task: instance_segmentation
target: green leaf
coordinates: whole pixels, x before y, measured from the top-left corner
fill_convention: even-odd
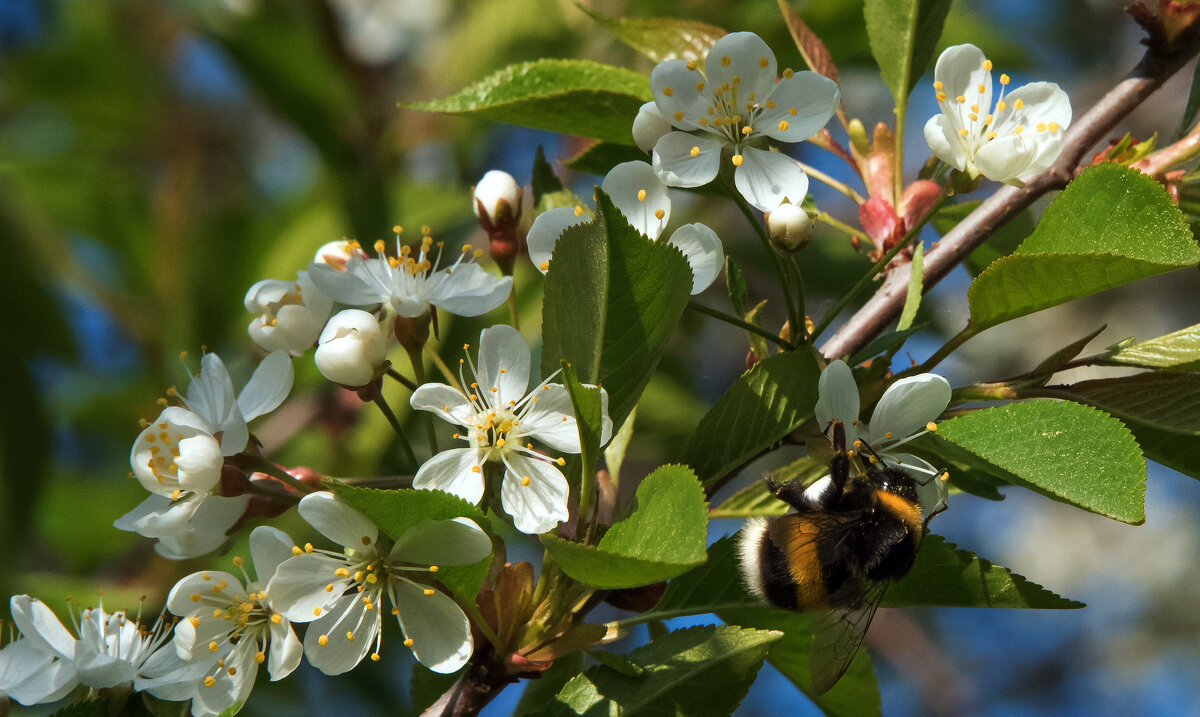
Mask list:
[[[874,340],[863,349],[851,357],[847,362],[851,366],[856,366],[871,358],[886,353],[889,357],[901,348],[907,339],[925,328],[928,324],[923,322],[901,331],[890,332],[880,336]]]
[[[458,673],[444,674],[434,672],[418,662],[414,662],[410,675],[410,696],[413,714],[420,714],[437,701],[458,679]]]
[[[635,407],[613,436],[609,443],[603,450],[605,465],[609,473],[612,483],[619,486],[620,480],[620,471],[623,464],[628,446],[633,434],[637,411]]]
[[[880,605],[884,607],[895,607],[929,605],[959,607],[1065,609],[1082,608],[1084,604],[1061,597],[1015,573],[978,557],[972,552],[960,549],[940,536],[928,534],[923,538],[915,563],[908,574],[889,588]]]
[[[578,651],[555,660],[549,668],[541,673],[538,679],[528,680],[519,700],[510,717],[531,717],[544,713],[547,704],[552,703],[556,695],[568,681],[583,671],[585,666],[584,651]]]
[[[1107,357],[1100,363],[1155,368],[1166,368],[1182,371],[1191,371],[1200,370],[1200,324],[1184,328],[1170,334],[1119,349],[1113,354]]]
[[[809,69],[836,81],[838,80],[838,71],[829,51],[821,39],[808,26],[793,8],[788,0],[778,0],[778,5],[791,35],[797,48]]]
[[[650,241],[630,225],[601,190],[596,189],[597,211],[593,221],[568,228],[557,242],[544,285],[542,375],[550,375],[566,359],[583,382],[603,385],[609,395],[609,414],[615,426],[621,424],[644,390],[688,301],[692,282],[690,268],[680,251],[667,244]]]
[[[1031,374],[1035,376],[1049,376],[1058,371],[1066,364],[1076,357],[1089,343],[1105,330],[1106,324],[1102,326],[1080,339],[1057,351],[1038,365]]]
[[[727,292],[736,316],[744,318],[746,313],[745,300],[747,289],[747,285],[744,274],[732,257],[727,255],[725,259],[725,272]]]
[[[907,103],[907,97],[931,59],[951,4],[950,0],[865,0],[864,13],[871,51],[880,69],[882,77],[902,113]]]
[[[484,513],[475,506],[454,495],[436,490],[384,490],[354,487],[330,479],[323,484],[373,522],[392,539],[396,539],[420,520],[447,520],[459,517],[469,518],[486,531],[489,523]],[[490,560],[483,560],[472,566],[440,566],[437,579],[456,595],[473,600],[488,570]]]
[[[681,461],[690,464],[705,483],[721,478],[811,418],[817,396],[816,389],[820,371],[812,354],[806,351],[799,350],[771,356],[759,362],[739,378],[704,416],[683,449]]]
[[[702,66],[709,49],[726,31],[718,27],[697,21],[668,18],[633,18],[605,16],[588,8],[581,3],[576,3],[581,10],[627,45],[657,63],[672,59],[691,60]]]
[[[1101,164],[1083,171],[1047,209],[1035,231],[1013,254],[995,261],[972,282],[968,294],[972,325],[980,330],[1030,313],[1139,279],[1200,263],[1200,251],[1183,216],[1159,183],[1139,172],[1112,164]]]
[[[640,106],[651,98],[647,77],[629,70],[591,61],[545,59],[510,66],[444,99],[400,105],[411,109],[477,117],[488,120],[600,139],[621,144],[633,144],[632,123]]]
[[[585,386],[580,383],[569,364],[565,361],[561,362],[562,373],[562,383],[570,398],[580,440],[579,465],[581,469],[580,516],[589,516],[580,522],[591,525],[591,518],[595,496],[595,468],[599,453],[602,435],[602,408],[601,389],[597,386]]]
[[[692,472],[686,466],[662,466],[646,477],[637,488],[632,512],[623,520],[612,526],[594,547],[559,539],[551,534],[541,535],[541,541],[561,569],[575,580],[599,588],[627,588],[658,582],[682,573],[706,560],[705,544],[707,523],[707,512],[703,490]]]
[[[1186,106],[1178,129],[1176,132],[1176,138],[1181,137],[1186,134],[1195,121],[1197,113],[1200,109],[1200,65],[1198,65],[1194,72]]]
[[[1159,430],[1196,436],[1200,434],[1200,374],[1166,371],[1153,371],[1117,378],[1086,381],[1064,386],[1049,386],[1045,389],[1050,395],[1093,405],[1122,419],[1130,419]]]
[[[591,668],[568,683],[547,710],[548,715],[620,715],[627,717],[642,715],[712,715],[731,714],[748,691],[772,643],[782,636],[775,632],[724,626],[700,626],[672,632],[630,652],[625,659],[645,670],[641,676],[629,676],[602,665]]]
[[[1029,210],[1023,210],[996,229],[986,242],[972,251],[964,261],[964,265],[972,277],[979,275],[986,267],[996,260],[1012,253],[1035,230],[1035,222]],[[943,236],[980,205],[982,200],[971,200],[946,205],[934,215],[931,222],[936,231]]]
[[[1200,479],[1200,437],[1159,430],[1147,425],[1132,421],[1126,421],[1126,425],[1133,433],[1147,458],[1190,477]]]
[[[531,175],[531,183],[533,206],[538,207],[544,196],[563,191],[564,186],[545,157],[543,148],[540,144],[537,149]]]
[[[648,155],[635,146],[610,142],[594,142],[564,163],[567,168],[579,172],[587,173],[599,176],[604,176],[613,168],[619,164],[630,161],[644,161],[648,160]]]
[[[923,243],[918,242],[914,250],[910,268],[910,275],[908,289],[905,303],[897,325],[897,332],[906,330],[911,327],[921,304],[923,285]]]
[[[988,464],[988,470],[1003,475],[1008,482],[1026,487],[1047,496],[1126,523],[1137,524],[1144,522],[1145,461],[1131,433],[1120,421],[1096,409],[1065,401],[1037,400],[982,409],[942,422],[929,440],[936,453],[947,443]]]
[[[767,487],[765,480],[758,480],[729,497],[718,506],[710,509],[709,519],[742,518],[783,515],[791,509],[788,505],[774,496]],[[806,455],[787,465],[774,471],[772,477],[779,482],[798,482],[804,485],[810,484],[829,472],[828,466]]]

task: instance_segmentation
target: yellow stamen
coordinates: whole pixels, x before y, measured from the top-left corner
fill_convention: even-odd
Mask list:
[[[674,93],[672,88],[667,87],[662,90],[663,94],[668,97],[672,97]]]
[[[991,71],[993,67],[992,61],[984,59],[983,64],[983,69],[987,71]]]
[[[1002,74],[1000,78],[1000,84],[1005,85],[1009,84],[1010,80],[1009,76],[1006,74]]]
[[[700,148],[697,146],[693,146],[689,153],[691,157],[697,157],[700,152]]]
[[[735,154],[732,158],[732,162],[735,167],[740,167],[743,162],[743,156],[739,154]]]

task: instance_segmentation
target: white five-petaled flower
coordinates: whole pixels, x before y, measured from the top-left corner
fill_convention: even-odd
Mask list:
[[[247,292],[244,301],[247,311],[258,316],[248,325],[248,332],[252,340],[266,351],[284,350],[293,356],[300,356],[313,346],[332,310],[332,300],[311,281],[306,271],[299,271],[295,282],[267,279],[257,282]]]
[[[431,411],[445,420],[464,427],[466,434],[456,434],[468,447],[442,451],[423,464],[413,479],[414,488],[443,490],[477,504],[485,494],[484,463],[502,463],[505,470],[500,492],[502,506],[520,531],[531,534],[548,531],[567,518],[568,482],[557,466],[563,464],[533,449],[532,440],[562,453],[579,453],[582,448],[569,394],[564,386],[540,381],[528,392],[531,359],[529,348],[521,334],[509,326],[497,325],[481,331],[478,365],[470,364],[472,379],[463,378],[460,364],[460,380],[465,392],[447,385],[430,383],[419,386],[410,399],[413,409]],[[602,444],[609,440],[613,426],[607,410],[608,394],[601,389],[602,413]]]
[[[285,533],[262,525],[250,533],[249,545],[257,579],[252,581],[244,571],[245,583],[234,575],[220,571],[197,572],[184,578],[173,587],[168,598],[168,610],[183,618],[175,628],[173,646],[179,660],[190,665],[201,664],[203,669],[194,684],[192,715],[218,715],[233,705],[244,702],[253,686],[260,663],[267,662],[272,682],[291,674],[299,664],[303,649],[288,620],[274,608],[264,587],[281,563],[292,557],[293,542]],[[235,558],[235,565],[242,568],[241,558]]]
[[[418,248],[402,246],[397,232],[397,256],[387,256],[383,240],[375,242],[376,258],[369,258],[356,250],[347,254],[344,270],[319,262],[310,263],[308,272],[314,283],[337,302],[352,306],[373,306],[382,303],[397,315],[410,318],[422,316],[434,306],[461,316],[475,316],[488,312],[501,304],[511,291],[512,277],[499,277],[486,272],[473,261],[484,253],[466,246],[452,265],[440,269],[442,247],[439,242],[435,250],[433,238],[425,234]]]
[[[145,669],[170,636],[169,628],[161,614],[152,625],[142,626],[138,619],[128,616],[124,611],[106,612],[102,606],[84,609],[73,616],[76,636],[67,629],[43,602],[26,594],[11,597],[10,604],[13,620],[22,637],[0,652],[0,662],[7,663],[0,680],[0,690],[25,705],[57,701],[77,685],[98,689],[127,685],[159,695],[159,688],[186,681],[191,677],[185,670],[161,675],[154,682],[146,679]]]
[[[669,220],[671,204],[666,187],[649,165],[639,160],[618,164],[606,176],[600,187],[634,228],[652,241],[661,235]],[[693,274],[692,294],[699,294],[716,279],[724,262],[723,248],[720,239],[712,229],[702,223],[694,223],[677,228],[667,242],[681,251],[688,262]],[[526,239],[531,260],[543,274],[547,271],[556,243],[567,228],[588,221],[591,217],[581,208],[560,207],[547,210],[535,218]]]
[[[951,387],[944,377],[927,373],[900,379],[887,388],[876,405],[869,425],[859,419],[860,403],[859,393],[850,368],[844,361],[838,360],[829,363],[820,376],[815,414],[820,429],[826,432],[834,419],[844,424],[847,443],[854,446],[858,440],[866,443],[885,464],[901,468],[918,480],[918,496],[923,515],[928,516],[944,505],[947,494],[945,482],[931,479],[941,473],[933,465],[911,454],[895,452],[901,445],[933,429],[936,420],[946,408],[951,398]]]
[[[424,666],[438,673],[453,673],[469,660],[473,647],[469,620],[453,599],[433,586],[439,567],[476,564],[491,554],[492,544],[486,533],[468,518],[418,521],[394,542],[379,534],[377,527],[360,513],[329,492],[317,492],[303,498],[298,509],[303,518],[330,539],[344,547],[342,552],[292,547],[293,556],[281,563],[266,589],[273,606],[294,622],[309,622],[303,647],[309,662],[326,674],[342,674],[357,665],[370,651],[373,660],[379,660],[385,595],[405,637],[404,643]]]
[[[277,349],[262,361],[237,397],[228,373],[218,355],[209,352],[202,358],[200,374],[193,376],[185,397],[180,397],[185,407],[169,406],[136,439],[129,458],[135,477],[152,495],[113,524],[118,528],[160,540],[155,549],[167,558],[180,559],[201,555],[218,547],[245,507],[248,496],[226,498],[209,494],[218,486],[224,458],[244,451],[250,437],[247,422],[276,408],[289,394],[294,376],[288,352]]]
[[[679,130],[663,135],[653,147],[654,169],[668,186],[691,187],[706,185],[718,176],[724,147],[731,148],[735,187],[749,203],[763,211],[770,211],[786,200],[799,204],[807,194],[808,178],[795,160],[760,147],[767,138],[786,143],[797,143],[814,135],[829,121],[839,102],[839,90],[835,82],[814,72],[786,70],[777,82],[775,56],[762,39],[749,31],[727,34],[711,46],[703,73],[693,61],[670,60],[657,64],[650,77],[651,91],[661,116]]]
[[[1003,73],[1000,78],[1001,91],[993,106],[991,64],[979,48],[969,43],[946,48],[935,66],[934,90],[942,113],[931,118],[924,127],[925,137],[934,155],[974,179],[981,175],[993,180],[1019,186],[1030,177],[1048,168],[1058,156],[1063,146],[1063,134],[1073,117],[1069,97],[1057,84],[1048,82],[1029,83],[1005,95],[1010,78]]]

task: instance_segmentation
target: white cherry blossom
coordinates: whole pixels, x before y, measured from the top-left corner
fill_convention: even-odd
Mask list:
[[[677,129],[659,138],[653,149],[653,167],[667,186],[700,187],[717,178],[725,149],[734,167],[733,177],[736,188],[749,203],[763,211],[771,211],[785,200],[800,203],[807,193],[808,179],[798,163],[785,155],[763,149],[766,139],[787,143],[797,143],[817,133],[832,116],[839,102],[839,90],[835,82],[817,73],[786,70],[777,82],[775,56],[763,40],[751,32],[736,32],[721,37],[708,52],[703,73],[693,61],[670,60],[657,64],[650,76],[651,90],[660,115]]]
[[[306,271],[299,271],[295,282],[267,279],[257,282],[247,292],[244,301],[247,311],[258,316],[248,325],[248,332],[252,340],[266,351],[284,350],[293,356],[300,356],[312,347],[329,317],[332,309],[332,300],[312,282]]]
[[[460,382],[469,394],[447,385],[428,383],[417,388],[410,400],[413,409],[430,411],[449,422],[463,427],[466,433],[454,435],[468,446],[442,451],[420,466],[412,485],[419,489],[437,489],[452,493],[476,504],[485,496],[484,465],[489,462],[503,464],[505,473],[500,488],[501,503],[519,531],[532,534],[548,531],[567,518],[568,481],[557,467],[564,464],[533,449],[533,440],[561,453],[579,453],[581,449],[577,426],[569,395],[564,386],[541,381],[529,390],[531,356],[522,334],[510,327],[498,324],[481,332],[477,366],[470,363],[471,379],[463,377],[460,364]],[[608,395],[602,388],[602,445],[611,437],[612,423],[607,410]]]
[[[631,225],[650,240],[657,240],[664,230],[670,217],[671,204],[667,188],[648,164],[639,160],[618,164],[606,176],[600,187]],[[720,239],[713,230],[699,222],[678,227],[666,242],[682,251],[693,273],[692,295],[700,293],[716,279],[724,262],[723,248]],[[542,273],[546,273],[557,242],[567,228],[590,220],[591,216],[581,208],[558,207],[536,216],[526,238],[531,261]]]
[[[993,104],[992,64],[978,47],[969,44],[948,47],[939,58],[935,68],[933,85],[941,112],[925,124],[924,135],[934,155],[974,179],[981,175],[993,180],[1020,186],[1032,176],[1048,168],[1062,151],[1064,133],[1073,118],[1068,95],[1056,83],[1038,82],[1025,85],[1005,95],[1010,78],[1003,73],[1000,78],[1000,92]]]
[[[467,517],[448,520],[420,520],[394,542],[382,535],[370,520],[329,492],[317,492],[302,498],[298,510],[304,520],[345,549],[337,551],[292,547],[293,556],[282,562],[267,587],[272,606],[293,622],[310,622],[304,640],[304,650],[309,662],[326,674],[336,675],[350,670],[370,653],[373,660],[380,660],[382,616],[386,597],[405,637],[404,643],[422,664],[435,672],[453,673],[465,664],[474,650],[469,620],[453,599],[433,586],[440,566],[477,564],[491,553],[492,543],[486,533]]]
[[[389,333],[385,333],[374,315],[358,309],[346,309],[331,318],[321,333],[314,361],[322,375],[333,382],[352,387],[358,387],[368,384],[375,376],[377,369],[384,363],[388,347]]]
[[[860,407],[859,393],[850,368],[844,361],[837,360],[829,363],[820,376],[815,414],[820,429],[825,433],[834,419],[843,423],[848,444],[855,445],[860,441],[866,443],[885,464],[901,468],[918,480],[918,498],[924,515],[929,516],[945,503],[947,493],[944,481],[929,479],[941,473],[933,465],[913,455],[895,451],[902,445],[936,428],[935,421],[948,406],[952,392],[946,379],[936,374],[926,373],[901,379],[889,386],[876,405],[869,425],[859,419]],[[809,489],[819,489],[819,482]]]
[[[512,277],[499,277],[486,272],[473,261],[484,253],[465,245],[461,254],[447,267],[441,267],[442,248],[440,243],[435,247],[432,237],[425,235],[417,249],[401,245],[398,233],[396,239],[397,256],[387,256],[385,243],[381,240],[375,243],[376,258],[367,257],[358,250],[348,253],[343,271],[327,263],[311,262],[308,271],[313,282],[336,301],[346,305],[364,307],[383,304],[400,316],[410,318],[422,316],[433,306],[461,316],[475,316],[488,312],[504,302],[511,290]]]
[[[198,672],[192,687],[192,715],[216,715],[246,700],[254,684],[259,665],[266,662],[272,682],[284,678],[298,666],[303,653],[303,647],[287,619],[275,608],[264,588],[281,563],[292,557],[293,542],[287,535],[272,527],[260,526],[251,533],[249,540],[250,551],[257,577],[252,580],[243,568],[243,579],[221,570],[194,573],[180,580],[171,590],[167,603],[169,611],[183,618],[175,627],[173,649],[179,661]],[[235,558],[235,566],[243,567],[242,559]]]

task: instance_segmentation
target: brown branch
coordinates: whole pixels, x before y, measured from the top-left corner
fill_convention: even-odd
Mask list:
[[[1200,28],[1194,28],[1168,47],[1152,44],[1136,67],[1119,83],[1072,125],[1066,133],[1063,150],[1053,166],[1035,177],[1023,187],[1006,186],[997,191],[937,242],[925,254],[923,291],[928,291],[1005,223],[1044,194],[1064,188],[1073,177],[1077,166],[1088,151],[1200,50]],[[820,349],[827,358],[845,357],[861,349],[899,316],[905,301],[909,279],[908,264],[891,267],[874,296],[849,319]]]

